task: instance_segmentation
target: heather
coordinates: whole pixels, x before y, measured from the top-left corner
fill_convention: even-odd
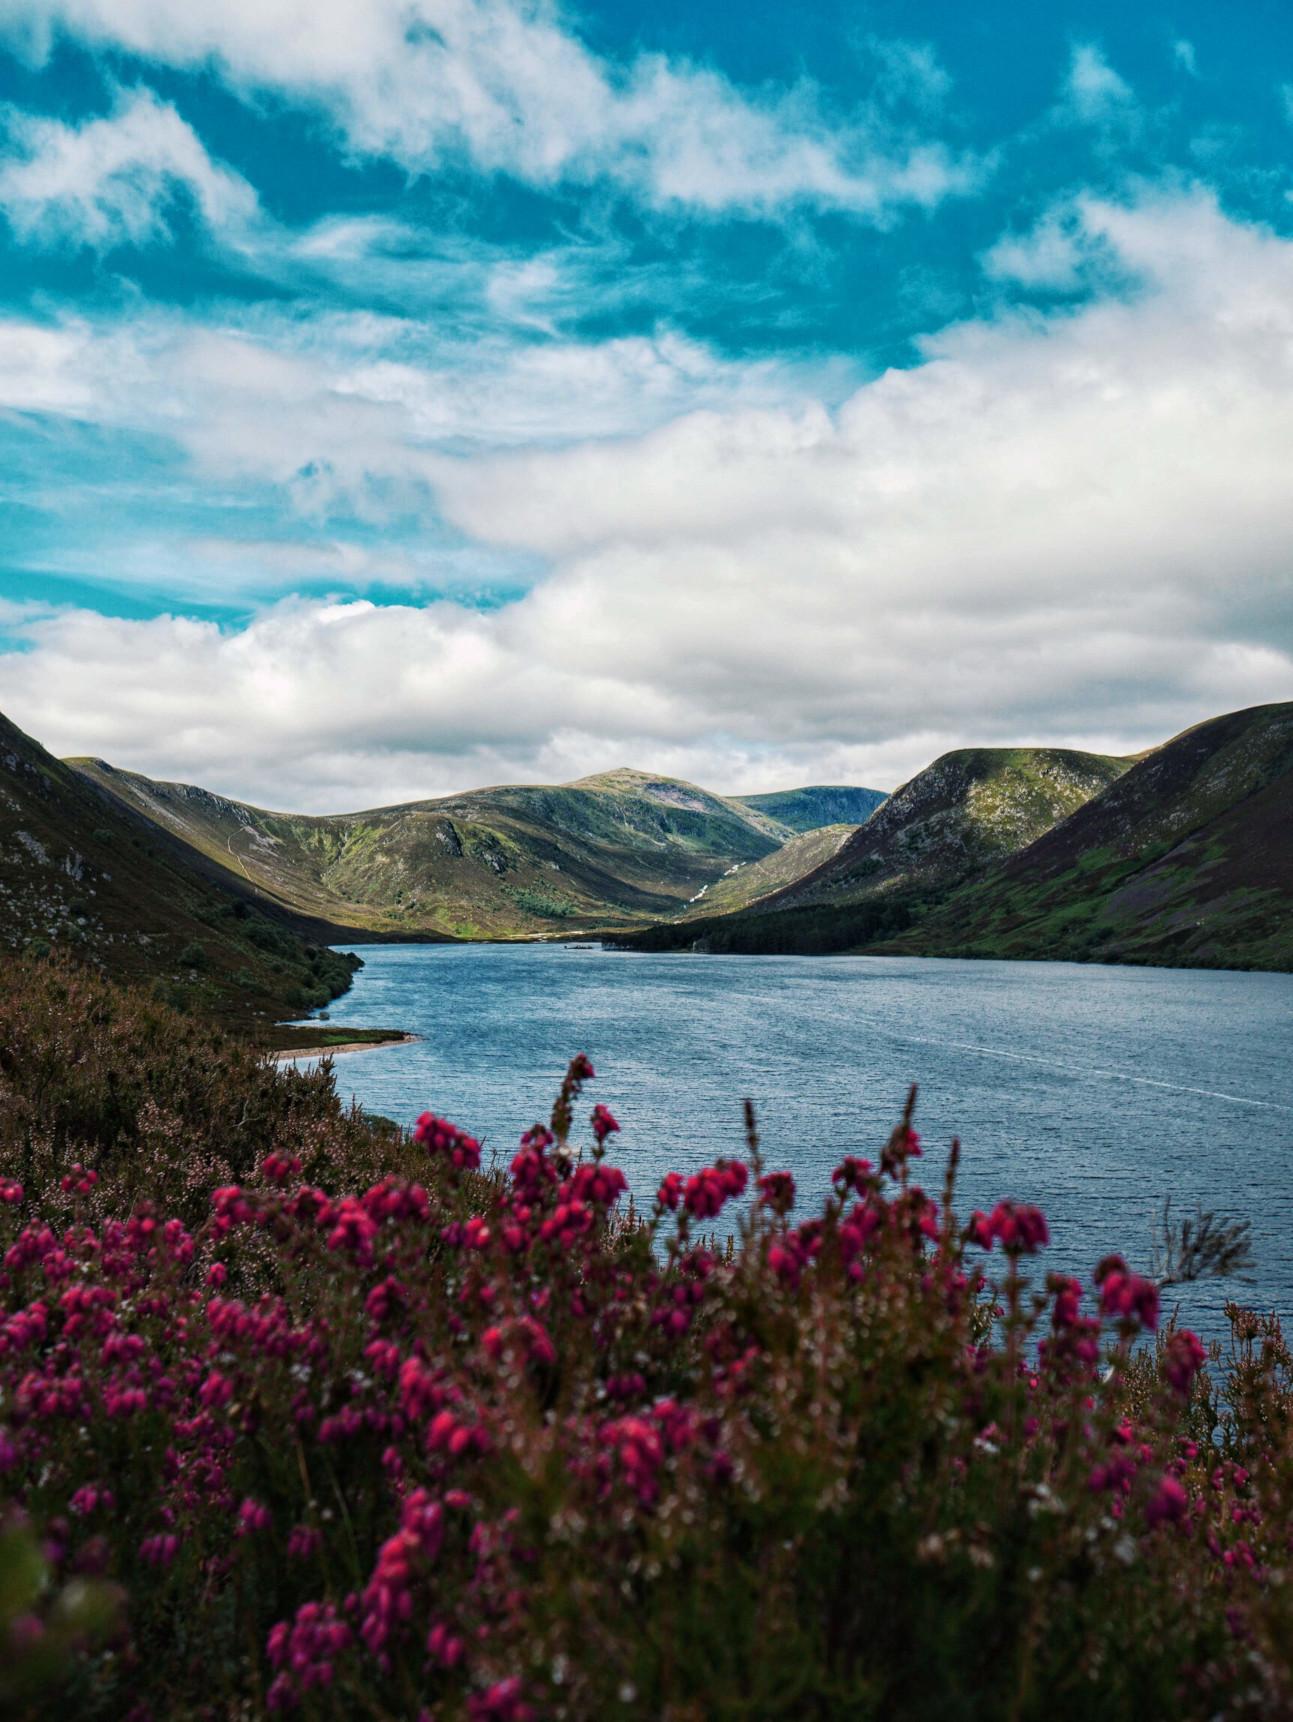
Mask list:
[[[189,1021],[72,972],[38,969],[13,983],[3,1015],[5,1104],[0,1166],[0,1612],[10,1639],[0,1695],[13,1713],[132,1719],[287,1716],[493,1722],[623,1718],[1190,1718],[1283,1716],[1289,1710],[1290,1360],[1276,1321],[1234,1310],[1231,1342],[1210,1352],[1175,1324],[1156,1282],[1116,1256],[1093,1261],[1085,1282],[1047,1271],[1045,1215],[1004,1193],[990,1212],[956,1213],[956,1149],[944,1162],[919,1140],[911,1104],[868,1157],[840,1154],[828,1199],[807,1210],[751,1114],[729,1157],[629,1198],[614,1150],[619,1124],[591,1095],[592,1066],[577,1056],[548,1116],[491,1166],[473,1137],[430,1110],[410,1137],[341,1108],[328,1072],[286,1075]]]

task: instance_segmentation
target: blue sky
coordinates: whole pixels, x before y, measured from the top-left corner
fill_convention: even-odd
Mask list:
[[[284,806],[320,809],[638,764],[740,791],[821,779],[892,785],[944,748],[970,742],[1060,742],[1130,751],[1221,709],[1293,695],[1289,560],[1293,545],[1293,30],[1281,5],[1141,5],[514,6],[503,0],[0,0],[0,708],[50,745]]]

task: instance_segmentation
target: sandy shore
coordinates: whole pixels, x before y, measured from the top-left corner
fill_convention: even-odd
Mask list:
[[[396,1038],[392,1038],[381,1041],[368,1041],[333,1044],[288,1049],[272,1053],[273,1062],[284,1062],[383,1049],[415,1043],[424,1037],[413,1034],[406,1034]]]

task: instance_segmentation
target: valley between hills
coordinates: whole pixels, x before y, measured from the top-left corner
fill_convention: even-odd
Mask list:
[[[0,717],[0,950],[37,957],[62,950],[177,1007],[206,1014],[272,1045],[353,1038],[352,1030],[288,1029],[280,1020],[323,1009],[346,990],[361,959],[330,948],[344,942],[595,937],[628,949],[1051,958],[1215,967],[1293,969],[1293,705],[1262,706],[1212,719],[1133,760],[1057,748],[978,748],[950,751],[893,792],[829,785],[737,798],[627,767],[556,786],[509,785],[349,814],[311,816],[260,809],[193,785],[153,780],[94,758],[60,761]]]

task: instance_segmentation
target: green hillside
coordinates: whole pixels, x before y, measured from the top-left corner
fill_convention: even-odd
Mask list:
[[[887,799],[886,793],[878,790],[849,786],[810,786],[798,789],[736,798],[743,806],[772,818],[796,832],[805,833],[834,825],[860,825]]]
[[[1029,844],[1127,771],[1125,760],[1064,749],[978,749],[946,753],[889,797],[832,855],[782,888],[762,897],[737,926],[716,918],[691,922],[687,930],[661,927],[630,941],[640,948],[666,948],[701,939],[713,950],[820,951],[842,949],[899,932],[959,887]]]
[[[145,827],[8,721],[0,716],[0,950],[14,958],[61,950],[83,959],[115,980],[146,985],[173,1005],[196,1010],[242,1028],[269,1029],[276,1018],[323,1006],[347,989],[360,959],[331,952],[215,886],[151,839]]]
[[[257,892],[279,908],[356,932],[402,936],[501,937],[627,926],[675,914],[732,868],[761,860],[795,833],[762,812],[684,782],[624,769],[557,786],[502,786],[354,814],[306,816],[257,809],[191,785],[153,781],[93,759],[68,762],[84,779],[191,851],[217,878]]]
[[[1249,708],[1199,725],[1152,752],[1101,794],[983,880],[968,887],[909,933],[884,948],[925,954],[1057,958],[1213,967],[1293,969],[1293,703]]]
[[[832,858],[853,835],[857,827],[851,824],[836,824],[808,831],[793,838],[758,862],[735,865],[714,884],[706,887],[683,911],[686,918],[734,913],[791,885]]]

